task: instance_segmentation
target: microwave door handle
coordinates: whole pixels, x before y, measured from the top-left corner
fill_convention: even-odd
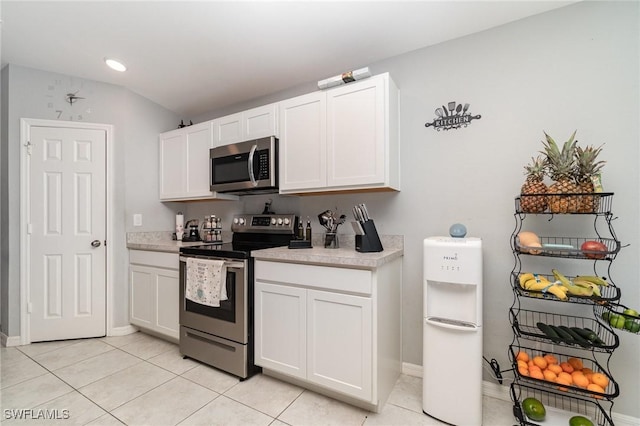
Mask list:
[[[256,151],[258,147],[257,145],[253,145],[251,149],[249,154],[248,169],[250,179],[253,187],[259,186],[258,185],[258,183],[255,178],[253,170],[254,162],[254,156]]]

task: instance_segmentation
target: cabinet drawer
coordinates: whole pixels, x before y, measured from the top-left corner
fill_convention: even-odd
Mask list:
[[[372,271],[366,270],[299,264],[265,261],[258,260],[255,264],[256,280],[268,281],[273,282],[296,285],[302,284],[306,287],[369,295],[372,291]]]
[[[172,253],[141,250],[129,250],[129,260],[131,264],[137,264],[153,266],[162,268],[179,270],[179,253]]]

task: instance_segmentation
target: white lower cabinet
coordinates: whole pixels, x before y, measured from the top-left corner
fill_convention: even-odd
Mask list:
[[[255,363],[265,369],[267,374],[271,371],[295,379],[298,384],[315,386],[314,390],[323,389],[349,397],[346,402],[361,401],[366,403],[365,408],[376,410],[385,402],[399,375],[401,367],[400,352],[400,300],[401,260],[397,259],[375,270],[369,270],[255,260]]]
[[[179,265],[178,254],[160,252],[136,250],[130,250],[129,282],[130,286],[130,323],[152,333],[167,337],[177,342],[179,336]]]
[[[372,298],[362,297],[315,290],[307,290],[307,380],[364,400],[371,400],[372,392]]]

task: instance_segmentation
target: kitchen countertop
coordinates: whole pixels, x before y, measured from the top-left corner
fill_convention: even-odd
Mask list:
[[[380,236],[384,248],[383,252],[367,253],[362,253],[355,251],[355,236],[348,234],[343,235],[339,234],[340,242],[340,249],[324,249],[321,237],[312,239],[313,247],[309,249],[290,249],[286,247],[279,247],[252,251],[252,255],[255,259],[262,260],[319,265],[368,269],[375,269],[386,263],[403,256],[403,236]]]
[[[185,242],[172,240],[172,232],[168,231],[162,231],[158,232],[131,232],[127,233],[127,248],[129,249],[155,251],[175,253],[179,253],[180,248],[208,244],[202,241],[194,242]],[[225,238],[224,231],[223,233],[223,239]],[[230,242],[230,237],[228,239]]]

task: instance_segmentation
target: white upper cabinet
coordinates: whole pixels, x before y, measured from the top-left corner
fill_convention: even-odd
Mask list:
[[[278,137],[277,126],[277,104],[274,103],[233,114],[213,120],[214,146],[220,146],[274,135]]]
[[[209,149],[213,147],[212,122],[208,121],[161,134],[159,142],[159,191],[160,201],[175,201],[219,198],[224,199],[237,199],[237,196],[221,194],[210,191],[209,178]]]
[[[296,193],[349,190],[399,190],[399,112],[398,89],[387,73],[367,79],[324,91],[320,91],[288,100],[280,103],[280,193]]]
[[[279,108],[281,133],[279,143],[279,184],[281,192],[290,191],[301,191],[311,188],[320,188],[326,186],[327,176],[326,109],[326,95],[320,91],[282,101]]]

